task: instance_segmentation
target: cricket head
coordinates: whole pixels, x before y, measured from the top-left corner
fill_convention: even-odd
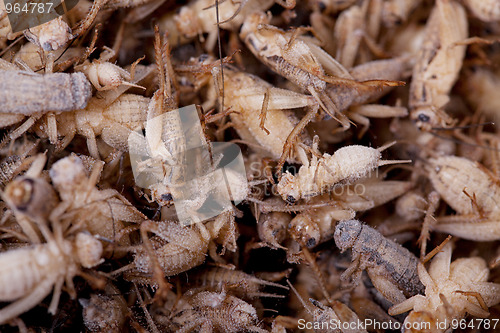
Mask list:
[[[420,130],[425,131],[430,131],[437,128],[446,128],[450,127],[453,123],[453,119],[444,112],[444,111],[431,106],[420,106],[412,110],[410,114],[411,119]]]
[[[346,220],[338,222],[335,230],[334,237],[335,242],[338,248],[343,252],[348,249],[353,247],[362,229],[362,223],[357,220]]]
[[[278,192],[284,200],[288,203],[292,204],[299,200],[301,196],[300,197],[299,185],[296,177],[287,171],[282,177],[277,185]]]

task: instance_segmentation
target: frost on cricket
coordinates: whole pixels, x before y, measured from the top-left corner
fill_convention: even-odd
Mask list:
[[[294,203],[300,199],[315,196],[324,193],[334,186],[341,184],[350,184],[367,175],[373,170],[380,166],[391,164],[409,162],[405,161],[382,160],[381,152],[394,144],[392,143],[377,149],[358,145],[346,146],[339,149],[332,155],[325,153],[321,156],[317,150],[318,144],[318,137],[316,137],[312,149],[312,157],[310,161],[303,155],[302,165],[296,175],[293,175],[287,171],[281,178],[277,187],[279,193],[284,200],[290,203]]]

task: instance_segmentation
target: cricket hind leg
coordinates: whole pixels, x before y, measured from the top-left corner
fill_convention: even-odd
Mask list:
[[[283,151],[277,166],[278,173],[280,173],[286,160],[291,154],[295,145],[295,141],[302,131],[312,119],[316,116],[319,109],[319,105],[311,107],[307,113],[299,122],[290,133],[287,138],[283,147]]]

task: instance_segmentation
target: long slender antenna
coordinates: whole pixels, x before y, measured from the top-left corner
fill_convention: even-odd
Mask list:
[[[483,126],[492,125],[494,126],[496,124],[493,122],[485,122],[483,123],[473,124],[461,126],[443,127],[434,127],[431,129],[436,131],[441,130],[447,130],[464,129],[468,129],[470,128]]]

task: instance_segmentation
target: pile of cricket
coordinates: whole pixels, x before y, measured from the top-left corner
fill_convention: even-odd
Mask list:
[[[425,332],[483,332],[500,330],[500,2],[495,0],[161,0],[79,0],[46,6],[30,2],[0,4],[0,331],[5,332]]]

